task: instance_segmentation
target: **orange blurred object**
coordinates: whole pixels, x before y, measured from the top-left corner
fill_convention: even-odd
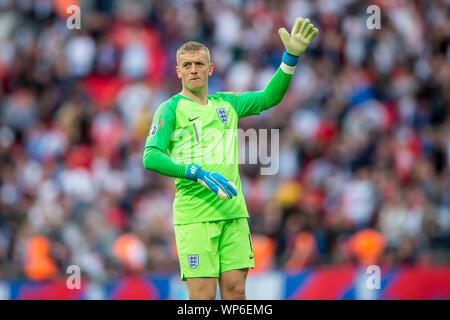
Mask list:
[[[255,268],[250,270],[249,272],[255,273],[268,271],[272,268],[275,250],[276,246],[274,242],[271,238],[261,235],[253,235],[252,238],[253,253]]]
[[[79,7],[80,7],[80,4],[78,0],[53,0],[53,5],[55,13],[60,17],[60,18],[65,19],[74,13],[71,11],[67,12],[67,10],[70,6],[75,5]]]
[[[55,276],[57,272],[57,267],[55,263],[50,256],[50,241],[46,237],[38,235],[40,236],[35,236],[29,239],[26,248],[25,266],[24,267],[25,275],[31,280],[35,281],[46,280],[51,278]]]
[[[145,247],[141,240],[135,236],[131,234],[126,234],[117,238],[113,245],[113,252],[116,257],[129,269],[133,271],[138,271],[142,270],[145,266],[147,259]]]
[[[316,256],[317,251],[317,247],[316,242],[314,236],[311,232],[300,232],[296,237],[293,251],[285,266],[285,270],[288,272],[298,272],[303,268],[309,263],[313,262]]]
[[[350,238],[349,242],[349,246],[350,254],[356,257],[361,265],[366,266],[378,263],[380,257],[386,246],[386,241],[381,233],[373,229],[366,229],[358,232]]]

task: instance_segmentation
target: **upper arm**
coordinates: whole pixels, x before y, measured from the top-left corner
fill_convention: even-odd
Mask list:
[[[158,107],[154,115],[147,137],[145,147],[149,146],[156,147],[165,153],[170,143],[172,133],[174,129],[176,113],[176,106],[169,101],[162,104]]]
[[[237,114],[239,119],[248,116],[253,115],[257,115],[263,110],[262,106],[266,104],[266,98],[263,91],[257,91],[253,92],[238,93],[226,92],[218,93],[224,100],[230,103],[235,110]]]
[[[287,74],[279,67],[263,91],[259,91],[240,93],[223,92],[219,94],[224,100],[229,101],[237,113],[239,118],[241,118],[252,115],[256,115],[267,109],[268,109],[280,103],[283,98],[292,79],[292,74]]]

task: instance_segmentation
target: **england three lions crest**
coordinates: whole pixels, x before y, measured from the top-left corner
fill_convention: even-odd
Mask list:
[[[199,256],[198,254],[194,254],[192,255],[188,255],[188,264],[191,269],[195,269],[198,266],[199,262]]]
[[[225,108],[217,108],[216,110],[220,120],[226,125],[228,124],[227,112],[226,112]]]

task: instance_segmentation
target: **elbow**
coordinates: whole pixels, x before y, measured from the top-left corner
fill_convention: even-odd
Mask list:
[[[153,171],[155,170],[155,162],[152,156],[152,151],[150,148],[146,148],[144,152],[143,159],[143,165],[145,169]]]
[[[152,161],[151,157],[144,157],[143,160],[143,165],[146,170],[155,171],[155,161]]]
[[[279,105],[283,100],[285,96],[286,91],[282,91],[281,94],[273,98],[273,102],[272,100],[273,106]]]
[[[143,164],[144,168],[148,170],[152,170],[151,166],[151,162],[146,159],[145,155],[143,158]]]
[[[282,98],[278,99],[274,99],[268,102],[268,106],[270,107],[264,109],[264,110],[269,109],[278,105],[282,100]]]
[[[276,106],[283,100],[284,96],[284,91],[282,94],[276,95],[271,94],[267,93],[266,95],[266,99],[264,105],[267,106],[263,109],[265,110]]]
[[[145,156],[144,154],[143,161],[143,165],[145,169],[150,170],[151,170],[150,160],[149,162],[148,160]]]
[[[282,96],[281,98],[277,99],[272,102],[272,106],[276,106],[281,103],[282,99],[283,100]]]

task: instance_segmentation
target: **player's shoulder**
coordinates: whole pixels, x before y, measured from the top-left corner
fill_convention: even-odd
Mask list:
[[[230,92],[216,92],[214,95],[210,96],[212,100],[213,99],[220,99],[231,102],[236,98],[240,96],[241,94],[242,93]]]
[[[169,109],[173,111],[175,110],[177,105],[180,100],[181,96],[180,94],[175,94],[177,95],[174,95],[168,99],[162,102],[158,107],[158,109],[162,110],[163,109]]]
[[[242,93],[234,92],[216,92],[213,96],[213,97],[217,96],[218,97],[238,97],[243,94]]]

